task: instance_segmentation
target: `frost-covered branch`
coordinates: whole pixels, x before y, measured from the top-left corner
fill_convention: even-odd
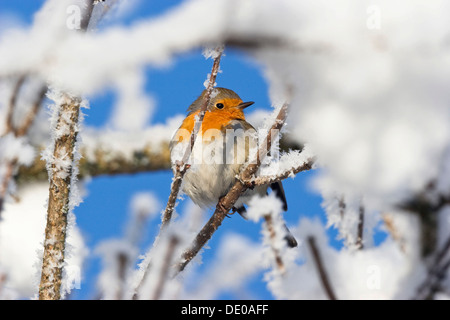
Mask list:
[[[93,148],[81,147],[81,158],[79,162],[79,170],[78,179],[106,175],[133,174],[137,173],[150,172],[170,169],[170,158],[169,145],[168,141],[162,141],[159,146],[149,141],[150,143],[127,153],[116,152],[105,145],[100,145]],[[40,158],[35,158],[32,164],[27,166],[20,166],[16,179],[19,183],[23,182],[38,181],[44,181],[48,180],[45,161]]]
[[[53,108],[53,122],[52,134],[53,140],[52,153],[50,149],[43,153],[47,161],[47,166],[50,183],[47,216],[47,223],[45,231],[44,249],[39,290],[39,300],[58,300],[64,295],[61,291],[66,245],[66,238],[68,223],[68,216],[76,203],[74,192],[75,185],[78,173],[78,163],[80,156],[77,141],[80,126],[82,99],[73,95],[53,89],[53,97],[55,104]],[[79,29],[82,33],[87,31],[92,15],[96,1],[92,0],[85,0],[86,7],[81,18]]]
[[[364,221],[364,217],[365,209],[363,204],[361,203],[359,207],[359,212],[357,228],[357,232],[356,243],[355,243],[358,248],[359,249],[363,249],[364,245],[363,241]]]
[[[39,292],[39,300],[57,300],[61,298],[61,289],[65,251],[66,236],[68,221],[68,216],[71,205],[70,201],[73,178],[74,167],[76,167],[76,159],[75,149],[79,127],[79,121],[81,100],[62,93],[58,98],[62,101],[55,101],[54,111],[54,115],[56,122],[54,129],[55,138],[52,155],[48,158],[48,165],[50,180],[48,209],[47,214],[47,223],[45,231],[44,251]]]
[[[398,207],[411,213],[412,214],[417,215],[420,221],[421,235],[422,256],[425,257],[432,255],[437,250],[438,220],[438,213],[441,209],[450,204],[450,194],[445,194],[439,191],[436,184],[436,181],[430,181],[421,192],[414,194],[407,200],[399,204]]]
[[[161,230],[169,224],[173,213],[181,184],[185,173],[189,168],[188,161],[194,146],[195,141],[201,127],[203,119],[210,101],[217,75],[219,71],[221,58],[224,48],[223,46],[218,46],[215,50],[214,60],[211,72],[208,81],[205,94],[203,97],[198,118],[195,123],[190,139],[190,143],[187,147],[180,163],[176,163],[175,174],[171,186],[171,190],[164,214],[162,219]]]
[[[14,131],[13,119],[14,111],[16,106],[16,102],[18,98],[20,90],[26,79],[26,76],[23,75],[19,77],[19,78],[14,86],[14,87],[13,91],[9,100],[8,109],[6,119],[6,123],[5,134],[9,133]]]
[[[416,296],[413,298],[417,300],[422,299],[433,299],[437,291],[441,289],[441,284],[445,278],[446,278],[450,268],[450,236],[441,249],[437,253],[432,261],[433,261],[429,268],[427,276],[421,285],[418,287]]]
[[[321,256],[316,244],[315,239],[313,236],[309,236],[307,240],[308,240],[308,244],[309,248],[311,251],[314,262],[316,267],[319,274],[320,280],[323,287],[327,296],[330,300],[337,300],[336,296],[332,287]]]
[[[9,183],[12,177],[17,163],[17,159],[12,159],[4,164],[5,168],[4,173],[0,182],[0,217],[1,219],[1,214],[3,210],[3,207],[8,189]]]
[[[152,299],[156,300],[160,299],[164,288],[164,285],[168,277],[176,247],[178,246],[179,240],[174,234],[170,238],[162,266],[160,272],[159,280],[154,291]]]
[[[26,135],[38,112],[47,91],[47,85],[41,85],[37,95],[31,104],[31,108],[20,125],[21,126],[16,127],[13,120],[19,96],[20,90],[24,84],[27,77],[25,76],[20,76],[15,85],[9,101],[5,127],[6,127],[4,134],[0,138],[1,139],[10,134],[12,140],[20,141]],[[3,210],[4,201],[8,191],[9,184],[15,173],[19,164],[24,164],[24,162],[19,160],[19,155],[15,155],[6,159],[3,164],[4,168],[4,173],[0,182],[0,217]],[[5,146],[5,148],[13,148],[10,146]],[[28,159],[25,165],[29,165]]]
[[[30,110],[23,121],[22,125],[15,129],[14,130],[16,136],[18,137],[25,136],[28,132],[40,109],[45,98],[46,93],[48,89],[47,85],[46,84],[42,84],[33,103]]]
[[[404,254],[406,251],[405,244],[405,240],[401,234],[400,234],[398,229],[395,224],[392,214],[390,214],[386,213],[382,215],[382,220],[387,230],[393,239],[398,243],[400,249]]]
[[[273,253],[276,266],[281,274],[283,274],[286,270],[282,257],[279,250],[276,245],[276,237],[277,239],[276,229],[274,225],[273,218],[270,214],[266,214],[268,215],[264,215],[264,218],[269,235],[271,246],[272,251]]]
[[[278,174],[269,176],[259,175],[250,179],[242,181],[243,183],[257,185],[269,185],[276,182],[281,181],[289,177],[292,177],[301,172],[309,170],[313,168],[316,158],[312,157],[307,159],[304,163],[299,164],[297,167],[293,167]]]
[[[79,179],[104,175],[110,175],[131,174],[167,170],[171,168],[169,141],[168,139],[164,139],[155,143],[155,137],[156,133],[152,127],[140,133],[141,144],[129,150],[117,149],[125,143],[125,137],[120,133],[102,133],[96,131],[86,135],[86,131],[80,133],[84,144],[80,149],[81,157],[79,164]],[[15,178],[18,183],[34,181],[47,181],[48,178],[45,161],[38,157],[29,165],[21,165]],[[287,140],[283,137],[281,140],[281,151],[298,150],[299,146]],[[258,176],[254,181],[260,181],[264,184],[262,180],[269,181],[278,181],[284,179],[285,175],[277,176]],[[291,170],[285,171],[287,176],[294,175],[303,170],[308,170],[308,163],[305,164]],[[164,131],[164,136],[169,138],[174,129],[170,124]],[[100,141],[91,145],[87,145],[87,140],[94,140],[95,138]]]
[[[126,227],[124,236],[120,239],[112,239],[104,241],[96,248],[96,252],[102,257],[103,268],[98,278],[99,296],[104,299],[114,299],[119,300],[131,298],[134,287],[132,283],[134,264],[138,256],[138,246],[145,232],[145,226],[149,220],[155,217],[160,210],[160,206],[159,202],[153,194],[148,192],[135,194],[130,204],[130,217]]]
[[[257,196],[251,199],[248,205],[246,215],[251,221],[258,222],[262,217],[264,220],[262,227],[263,243],[266,248],[267,255],[271,265],[274,265],[275,275],[280,276],[284,276],[287,270],[286,262],[284,261],[286,250],[288,246],[288,237],[292,237],[286,226],[281,214],[283,211],[283,202],[273,193],[269,194],[269,195],[262,197]],[[297,244],[294,238],[296,247]]]

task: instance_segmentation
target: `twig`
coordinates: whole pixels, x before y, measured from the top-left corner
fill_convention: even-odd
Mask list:
[[[179,239],[174,235],[172,235],[168,244],[166,255],[164,259],[164,263],[161,269],[161,273],[160,275],[158,284],[156,286],[155,291],[153,295],[153,300],[159,300],[161,297],[163,290],[165,282],[166,282],[169,271],[172,261],[175,250],[179,242]]]
[[[160,235],[170,223],[184,175],[189,168],[188,161],[193,149],[196,138],[199,132],[206,112],[211,99],[211,95],[213,91],[217,75],[219,71],[220,63],[224,49],[223,45],[216,48],[217,55],[214,58],[213,64],[207,87],[203,98],[198,117],[195,123],[190,139],[190,143],[187,147],[183,156],[182,160],[177,163],[175,169],[175,174],[171,186],[170,194],[164,211],[160,228]],[[150,263],[149,263],[140,282],[136,288],[134,297],[137,298],[137,293],[148,273],[150,269]],[[157,235],[156,241],[160,238]]]
[[[416,296],[412,299],[418,300],[419,299],[432,299],[435,294],[439,288],[439,284],[445,279],[447,273],[450,266],[450,257],[444,262],[442,262],[450,250],[450,236],[446,241],[440,251],[438,251],[432,264],[430,268],[427,276],[423,283],[418,287]]]
[[[444,243],[443,247],[438,253],[436,257],[436,264],[442,263],[441,262],[445,256],[450,250],[450,235],[449,237],[445,243]]]
[[[203,119],[210,101],[216,78],[219,71],[220,62],[223,51],[223,47],[220,47],[215,50],[217,50],[217,54],[214,60],[211,73],[204,97],[203,98],[198,119],[195,123],[194,128],[191,134],[189,146],[186,149],[181,162],[176,165],[176,172],[171,186],[171,190],[164,214],[162,219],[161,230],[163,230],[170,222],[184,174],[189,167],[187,163],[193,149],[195,141],[201,127]]]
[[[46,94],[47,90],[48,90],[47,85],[43,84],[40,89],[37,96],[32,105],[31,109],[26,116],[21,126],[14,130],[16,137],[18,137],[25,136],[28,132],[39,111]]]
[[[359,215],[357,229],[357,236],[356,245],[358,249],[363,249],[364,246],[363,241],[363,235],[364,223],[364,219],[365,209],[362,203],[361,203],[359,207]]]
[[[315,238],[313,236],[309,236],[307,240],[313,257],[314,262],[318,270],[321,282],[327,296],[329,300],[337,300],[336,296],[333,290],[327,274],[325,269],[319,252],[315,242]]]
[[[444,194],[439,192],[436,187],[436,181],[430,181],[423,190],[415,194],[409,199],[399,204],[398,207],[403,210],[406,210],[417,215],[420,220],[421,236],[421,253],[423,257],[427,257],[433,254],[437,249],[437,237],[438,213],[442,208],[450,203],[450,194]]]
[[[2,298],[2,292],[5,284],[7,280],[7,275],[3,273],[0,273],[0,298]]]
[[[274,255],[276,265],[281,274],[284,274],[286,270],[284,263],[279,250],[274,246],[276,235],[272,217],[270,214],[266,214],[268,215],[264,215],[264,217],[271,242],[271,248]]]
[[[342,196],[338,199],[338,203],[340,218],[343,219],[346,211],[346,205],[345,201],[344,196]]]
[[[404,253],[406,253],[405,242],[404,238],[401,236],[397,229],[395,225],[391,214],[385,213],[383,214],[382,215],[382,219],[388,231],[393,239],[398,243],[400,250]]]
[[[18,79],[13,89],[13,91],[9,100],[8,106],[8,110],[6,118],[6,126],[4,135],[14,131],[13,118],[16,104],[19,94],[20,90],[22,87],[26,79],[26,75],[21,75]]]
[[[63,266],[65,258],[65,247],[67,227],[67,220],[70,208],[70,198],[72,179],[75,178],[72,174],[76,165],[75,160],[75,146],[77,141],[81,103],[81,99],[77,97],[73,97],[66,93],[62,93],[64,100],[59,107],[56,128],[65,128],[54,140],[53,156],[56,160],[61,157],[65,160],[69,160],[71,163],[64,168],[66,174],[60,175],[54,160],[49,167],[53,174],[50,174],[49,199],[47,214],[47,223],[45,231],[44,251],[39,290],[39,300],[59,300],[61,297],[61,287]],[[92,14],[96,1],[90,0],[82,18],[80,27],[82,32],[86,32],[89,24],[91,21]]]
[[[247,184],[260,185],[269,185],[275,182],[281,181],[289,177],[297,174],[303,171],[311,170],[317,158],[313,157],[308,159],[302,164],[285,171],[280,174],[268,176],[259,176],[249,180],[243,180],[243,182]]]
[[[348,244],[350,244],[356,248],[360,250],[364,248],[363,233],[364,235],[364,228],[365,208],[363,204],[362,199],[358,208],[358,219],[356,229],[356,240],[355,240],[347,234],[344,234],[343,236]],[[341,226],[344,222],[345,214],[346,214],[347,206],[344,195],[336,197],[338,204],[339,214],[341,222]]]
[[[14,131],[13,118],[16,102],[18,98],[19,92],[27,76],[21,75],[15,85],[8,104],[8,110],[6,118],[5,131],[2,136],[6,135]],[[17,158],[13,158],[5,164],[6,168],[5,173],[3,180],[0,185],[0,220],[1,218],[1,214],[3,210],[3,207],[8,188],[9,183],[13,175],[14,169],[17,163]]]
[[[435,281],[431,282],[431,280],[430,279],[431,284],[429,286],[429,291],[428,295],[425,296],[425,299],[432,299],[437,292],[441,289],[441,285],[443,281],[447,276],[448,271],[450,267],[450,257],[446,262],[442,264],[440,268],[435,271],[434,275]]]
[[[151,261],[149,261],[145,268],[145,270],[141,279],[136,287],[135,286],[134,292],[132,298],[132,300],[138,300],[140,291],[148,276],[152,267],[152,265]]]
[[[13,116],[19,92],[27,76],[21,76],[17,82],[10,99],[7,118],[5,135],[12,132],[16,138],[21,137],[26,135],[34,120],[45,96],[48,87],[44,84],[37,97],[33,103],[30,111],[27,115],[24,121],[20,127],[16,129],[13,124]],[[5,163],[6,171],[0,186],[0,219],[9,184],[12,178],[18,162],[18,158],[15,157]]]
[[[87,1],[87,6],[80,22],[80,30],[84,32],[86,32],[89,26],[89,24],[91,21],[92,14],[95,6],[96,2],[95,0],[91,0]]]
[[[261,162],[271,147],[271,134],[272,130],[280,130],[284,124],[287,114],[288,105],[286,102],[281,108],[275,121],[268,133],[266,138],[259,148],[257,153],[258,161],[253,161],[249,163],[241,173],[239,177],[226,195],[220,199],[213,214],[209,220],[197,235],[191,247],[183,253],[182,258],[178,265],[178,270],[182,271],[186,266],[198,253],[201,249],[211,237],[221,224],[234,204],[241,195],[250,185],[242,181],[250,181],[259,168]]]
[[[2,213],[4,204],[8,189],[9,183],[13,175],[15,166],[16,166],[17,162],[17,158],[15,158],[5,164],[6,168],[6,171],[4,176],[3,177],[3,181],[1,181],[0,190],[0,221],[2,217]]]
[[[118,272],[117,277],[119,281],[119,285],[117,290],[116,297],[117,300],[123,300],[124,294],[124,287],[126,279],[126,275],[127,267],[129,263],[128,255],[127,254],[123,252],[119,252],[117,255],[117,263],[118,267],[117,274]]]

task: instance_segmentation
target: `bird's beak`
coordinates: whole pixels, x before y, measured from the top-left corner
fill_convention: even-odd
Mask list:
[[[252,101],[248,102],[244,102],[238,105],[237,107],[241,109],[244,109],[254,104],[254,102]]]

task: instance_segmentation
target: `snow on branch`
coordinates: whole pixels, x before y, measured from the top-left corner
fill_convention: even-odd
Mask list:
[[[5,131],[0,137],[0,148],[1,152],[0,161],[4,173],[0,175],[0,217],[3,210],[3,206],[13,176],[16,172],[19,165],[25,165],[29,166],[34,152],[32,151],[25,138],[41,106],[47,91],[47,86],[41,84],[37,90],[36,95],[30,103],[30,107],[21,124],[16,125],[14,121],[15,110],[17,112],[17,103],[21,89],[25,84],[27,77],[23,75],[17,79],[9,100],[7,111],[5,127]]]
[[[169,141],[171,136],[179,126],[179,117],[175,117],[165,124],[157,125],[135,132],[126,132],[94,129],[87,127],[79,134],[83,143],[80,147],[81,158],[79,162],[79,179],[104,175],[111,175],[128,174],[166,170],[171,168]],[[20,183],[35,181],[44,181],[48,180],[45,161],[36,156],[31,164],[20,166],[15,179]],[[287,140],[283,137],[281,143],[281,151],[293,153],[299,148],[296,143]],[[287,169],[285,174],[292,176],[303,170],[307,170],[308,162],[296,168]],[[263,185],[263,178],[268,181],[283,180],[285,175],[277,176],[257,176],[255,185],[260,178]]]
[[[427,299],[432,299],[437,292],[441,289],[442,282],[447,277],[450,267],[450,236],[444,244],[441,249],[437,251],[433,260],[429,267],[428,273],[425,279],[421,285],[417,289],[416,296],[412,298],[418,300]]]
[[[250,179],[243,181],[243,183],[257,185],[267,185],[292,177],[303,171],[305,171],[313,169],[316,158],[308,149],[306,146],[301,151],[293,150],[286,151],[277,161],[273,162],[266,166],[260,168],[260,169],[256,175]]]
[[[286,236],[287,236],[285,223],[281,215],[282,211],[282,202],[272,193],[266,197],[255,197],[249,202],[249,206],[247,210],[247,215],[249,219],[255,222],[259,221],[261,217],[265,220],[262,227],[263,241],[264,245],[268,247],[270,251],[269,258],[271,265],[273,265],[278,272],[278,275],[283,276],[286,272],[286,265],[284,261],[285,252],[287,248]]]
[[[76,96],[62,91],[55,82],[54,83],[58,89],[53,88],[49,97],[53,100],[51,124],[52,143],[43,153],[43,157],[46,161],[50,184],[49,189],[49,197],[47,215],[47,224],[45,230],[44,251],[42,261],[41,276],[39,288],[39,300],[59,300],[65,296],[63,280],[66,251],[66,239],[69,228],[69,219],[73,209],[80,201],[76,187],[78,171],[78,162],[80,158],[78,142],[78,132],[80,131],[82,116],[80,109],[87,106],[87,102]],[[83,32],[87,31],[95,5],[93,0],[87,0],[83,3],[87,5],[81,17],[81,23],[79,29]],[[50,1],[46,5],[51,6],[57,4]],[[59,2],[60,8],[64,8],[64,3]]]
[[[54,143],[44,156],[46,157],[50,180],[48,209],[47,214],[47,225],[45,231],[44,252],[42,266],[41,280],[39,288],[39,300],[58,300],[64,295],[61,291],[65,253],[66,235],[68,227],[68,216],[76,202],[74,195],[77,162],[79,158],[77,147],[77,139],[79,128],[80,109],[82,104],[81,100],[63,93],[53,92],[52,97],[55,103],[53,107],[53,125]]]

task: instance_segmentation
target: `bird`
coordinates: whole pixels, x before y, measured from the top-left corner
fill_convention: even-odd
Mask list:
[[[227,194],[236,181],[236,177],[248,162],[252,151],[255,152],[257,148],[257,131],[245,118],[244,109],[254,104],[253,100],[245,103],[233,90],[221,87],[215,87],[211,93],[210,100],[203,118],[202,124],[193,146],[189,160],[189,168],[184,174],[181,189],[197,205],[202,208],[210,208],[218,203],[219,199]],[[199,97],[187,108],[187,115],[180,126],[171,139],[169,147],[171,156],[172,167],[175,173],[176,168],[175,164],[180,163],[188,146],[192,143],[191,136],[195,123],[199,116],[204,98],[208,90],[203,90]],[[287,211],[287,203],[285,193],[281,181],[266,185],[257,185],[246,190],[234,204],[233,212],[237,212],[246,219],[246,205],[254,195],[264,196],[268,194],[268,189],[271,188],[277,198],[282,201],[284,211]],[[296,247],[298,243],[285,224],[286,235],[285,239],[289,247]]]

